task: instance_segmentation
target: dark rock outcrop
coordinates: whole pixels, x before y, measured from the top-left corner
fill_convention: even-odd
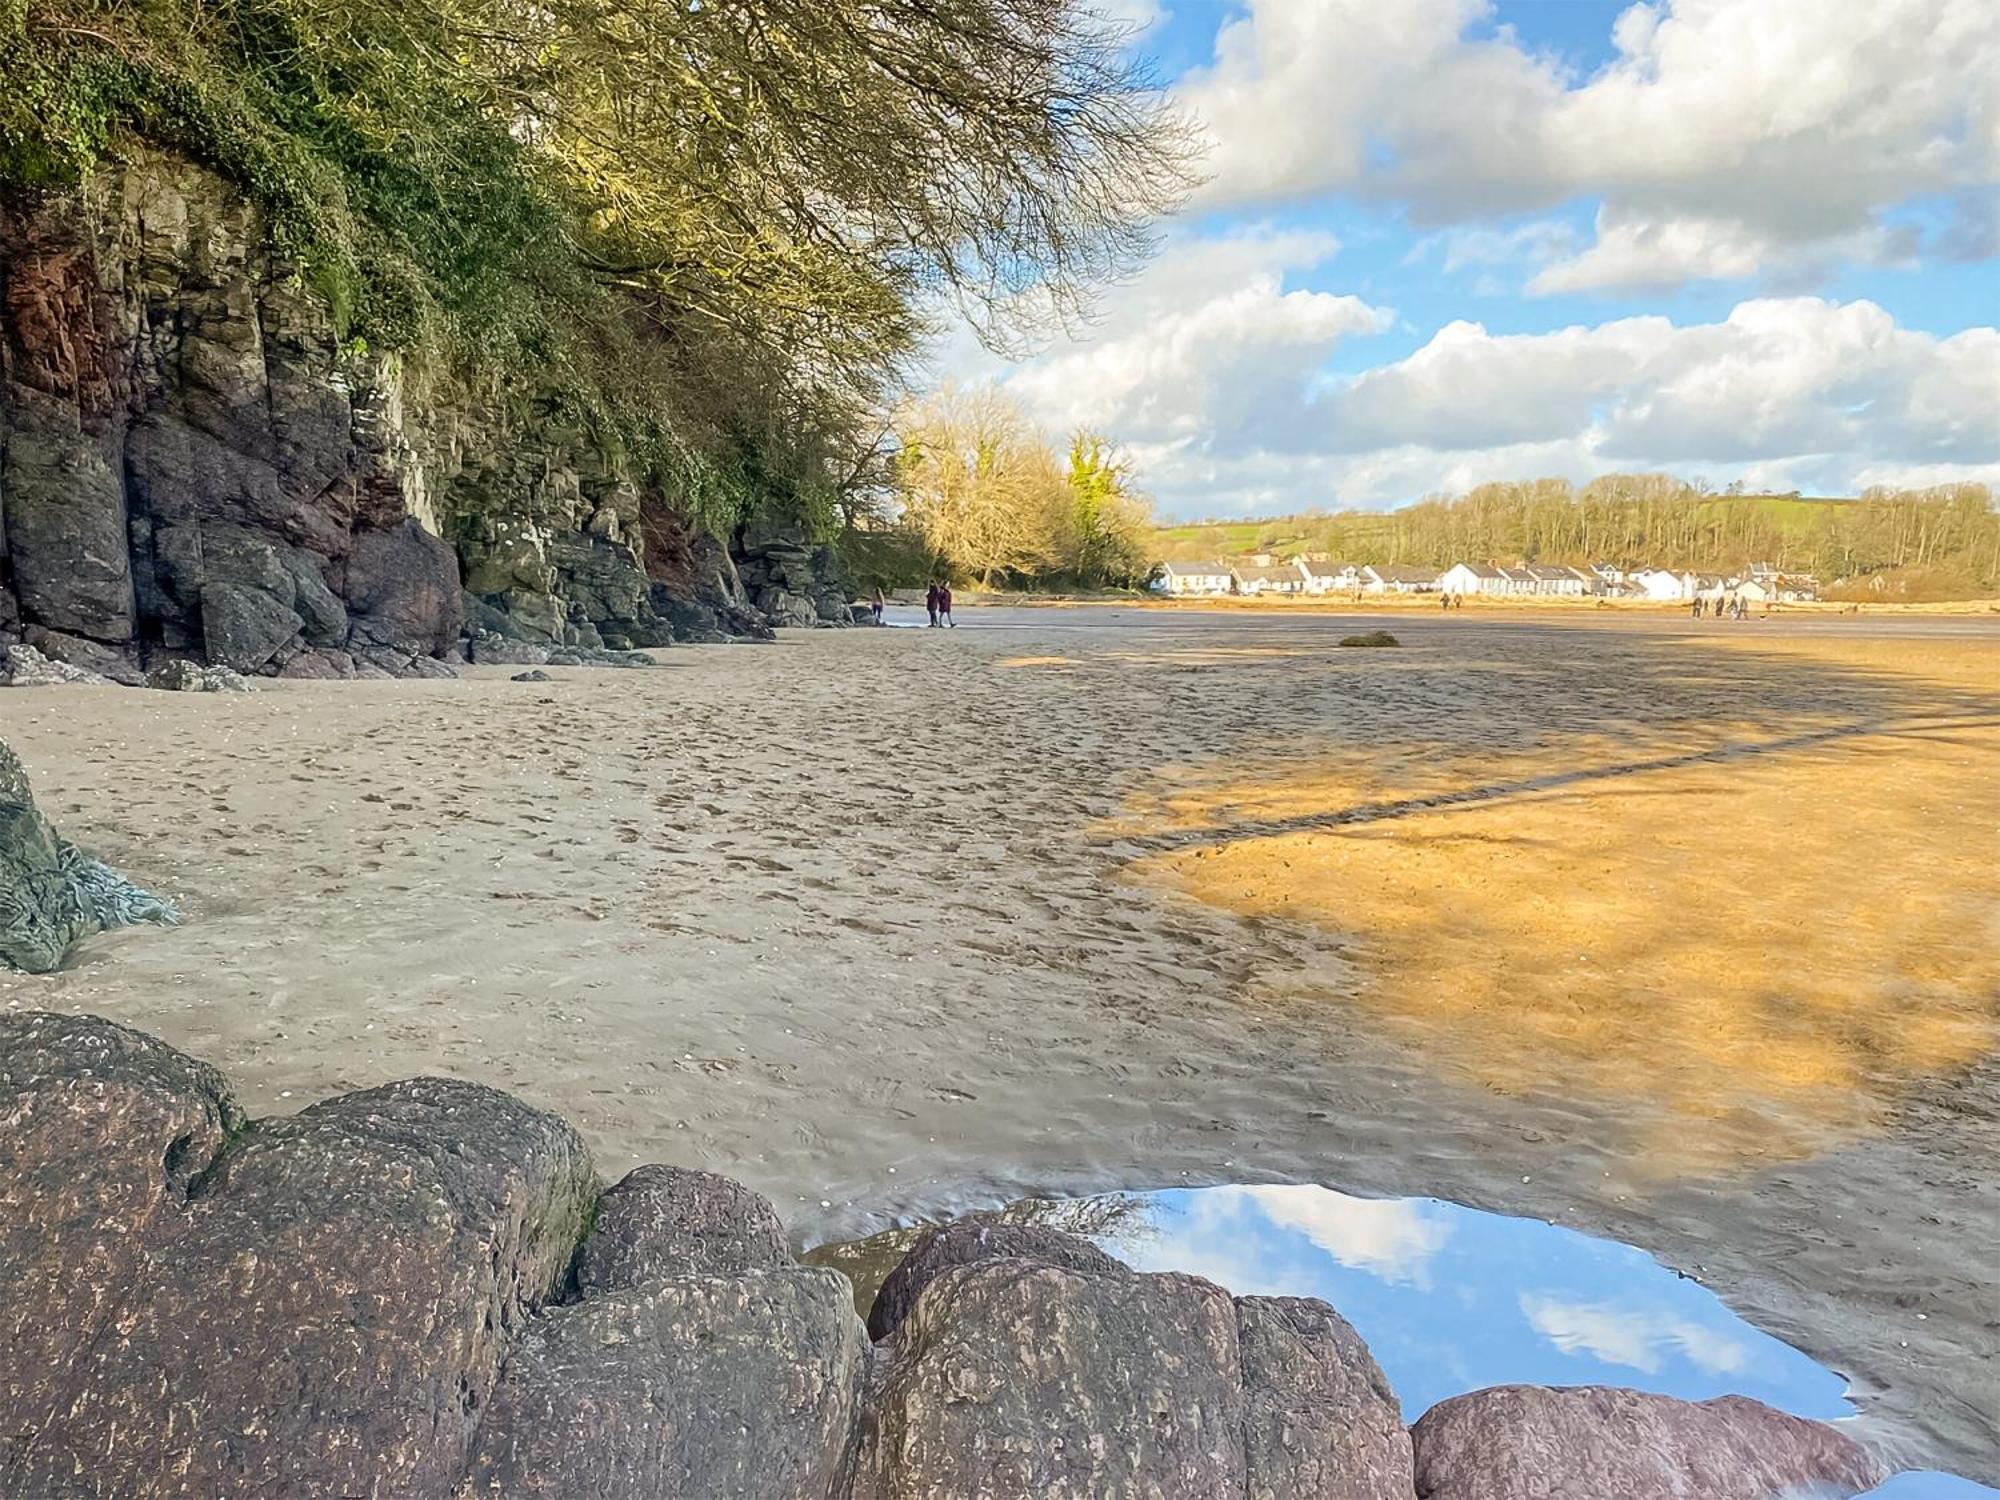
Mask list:
[[[414,389],[397,361],[344,340],[336,313],[267,242],[262,212],[211,170],[135,144],[82,191],[0,202],[0,631],[52,635],[45,656],[127,682],[164,652],[274,676],[438,675],[425,665],[457,647],[470,601],[472,629],[547,646],[620,651],[769,631],[721,544],[682,545],[678,568],[655,568],[641,515],[675,515],[675,498],[533,394],[465,390],[436,379]],[[770,604],[790,623],[829,618],[838,563],[767,524],[749,561]],[[373,671],[340,672],[327,652],[356,656]]]
[[[1589,1497],[1593,1500],[1770,1500],[1773,1496],[1806,1492],[1827,1497],[1859,1495],[1888,1478],[1882,1466],[1849,1438],[1824,1424],[1789,1416],[1753,1400],[1732,1396],[1696,1404],[1620,1388],[1503,1386],[1451,1398],[1431,1408],[1412,1428],[1419,1500],[1540,1500],[1549,1496]]]
[[[60,966],[76,943],[95,933],[146,921],[170,926],[178,919],[172,904],[146,892],[57,835],[35,805],[23,766],[4,743],[0,743],[0,966],[44,974]]]

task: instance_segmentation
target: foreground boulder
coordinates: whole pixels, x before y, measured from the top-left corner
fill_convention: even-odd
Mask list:
[[[10,1293],[0,1300],[0,1495],[55,1493],[64,1467],[49,1460],[49,1446],[75,1447],[60,1436],[62,1415],[82,1398],[79,1365],[129,1296],[141,1260],[179,1230],[188,1186],[244,1121],[219,1073],[151,1038],[99,1018],[32,1013],[0,1016],[0,1266]]]
[[[6,744],[0,742],[0,967],[45,974],[62,965],[75,943],[98,932],[143,922],[171,925],[178,920],[173,905],[145,891],[57,835],[35,806],[24,769]]]
[[[894,1327],[882,1376],[863,1425],[854,1500],[911,1500],[920,1496],[1045,1497],[1245,1495],[1255,1500],[1412,1500],[1410,1448],[1395,1398],[1359,1336],[1325,1304],[1307,1299],[1236,1298],[1196,1276],[1137,1274],[1080,1239],[1036,1226],[962,1223],[925,1237],[881,1289],[870,1325]]]
[[[1451,1398],[1431,1408],[1412,1429],[1419,1500],[1545,1500],[1552,1496],[1584,1500],[1768,1500],[1779,1495],[1853,1496],[1874,1488],[1888,1477],[1883,1467],[1853,1441],[1825,1424],[1795,1418],[1750,1399],[1734,1396],[1696,1403],[1621,1388],[1503,1386]]]
[[[766,1199],[728,1178],[715,1174],[654,1164],[639,1167],[602,1195],[591,1237],[577,1254],[577,1283],[583,1295],[636,1287],[677,1275],[731,1275],[792,1265],[782,1224]]]
[[[9,1459],[0,1490],[6,1494],[268,1496],[319,1495],[446,1496],[458,1480],[511,1340],[531,1311],[561,1287],[595,1187],[586,1150],[571,1126],[494,1090],[449,1080],[420,1079],[337,1098],[240,1134],[197,1180],[172,1232],[160,1235],[78,1370],[75,1400]]]

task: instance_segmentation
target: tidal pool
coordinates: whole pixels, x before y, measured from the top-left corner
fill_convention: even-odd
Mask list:
[[[1742,1394],[1798,1415],[1832,1421],[1854,1417],[1843,1377],[1742,1319],[1699,1281],[1666,1268],[1641,1250],[1540,1221],[1497,1215],[1430,1198],[1363,1198],[1316,1186],[1272,1185],[1177,1189],[1016,1203],[996,1216],[1080,1234],[1136,1269],[1198,1274],[1240,1295],[1301,1295],[1321,1298],[1339,1310],[1364,1337],[1401,1400],[1406,1422],[1451,1395],[1500,1384],[1617,1385],[1693,1400]],[[839,1267],[853,1279],[862,1309],[922,1228],[893,1230],[860,1242],[814,1250],[807,1259]],[[1946,1500],[2000,1493],[1941,1473],[1907,1473],[1876,1494],[1892,1500]]]

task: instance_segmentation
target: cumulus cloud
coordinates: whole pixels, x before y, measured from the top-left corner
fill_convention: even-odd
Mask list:
[[[1168,514],[1268,513],[1324,506],[1389,504],[1499,478],[1649,469],[1836,494],[1871,484],[2000,479],[2000,329],[1977,327],[1946,337],[1900,326],[1880,305],[1805,297],[1747,299],[1719,322],[1679,324],[1663,316],[1640,316],[1531,334],[1495,334],[1477,322],[1453,321],[1408,356],[1338,380],[1324,374],[1324,357],[1343,338],[1383,326],[1386,315],[1351,298],[1284,289],[1281,266],[1312,258],[1324,244],[1311,238],[1263,234],[1187,245],[1163,267],[1160,286],[1127,288],[1101,335],[1015,368],[1004,380],[1055,433],[1087,420],[1123,443]]]
[[[1418,223],[1451,224],[1601,198],[1598,243],[1537,277],[1540,291],[1665,286],[1692,279],[1804,272],[1830,258],[1894,261],[1908,257],[1909,239],[1884,225],[1884,211],[1920,195],[1939,194],[1972,212],[2000,173],[2000,7],[1987,0],[1881,0],[1832,7],[1819,0],[1664,0],[1630,6],[1614,23],[1612,61],[1586,78],[1523,46],[1483,0],[1251,0],[1245,13],[1220,29],[1212,63],[1185,78],[1181,94],[1207,124],[1213,144],[1207,207],[1296,201],[1335,191],[1406,205]],[[1946,227],[1951,244],[1988,239]]]
[[[1252,1186],[1212,1189],[1206,1197],[1217,1210],[1248,1205],[1277,1228],[1299,1234],[1343,1266],[1364,1271],[1393,1284],[1426,1284],[1429,1265],[1451,1236],[1451,1225],[1441,1212],[1415,1199],[1362,1199],[1317,1186]]]
[[[1320,267],[1338,251],[1338,242],[1328,234],[1249,228],[1218,237],[1177,236],[1135,282],[1108,295],[1095,328],[1013,371],[1006,385],[1049,428],[1091,425],[1136,448],[1216,443],[1247,449],[1275,439],[1303,413],[1314,376],[1342,338],[1386,330],[1394,315],[1352,296],[1287,287],[1288,276]]]

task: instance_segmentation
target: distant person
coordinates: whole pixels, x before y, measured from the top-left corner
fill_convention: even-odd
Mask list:
[[[929,627],[936,628],[939,624],[940,598],[940,590],[937,583],[933,582],[927,587],[926,600]]]
[[[1699,595],[1692,600],[1692,618],[1699,619],[1704,616],[1705,602]]]
[[[886,599],[882,587],[876,586],[871,603],[871,612],[873,623],[878,627],[883,625],[885,620]]]
[[[951,619],[952,603],[952,592],[947,582],[940,585],[938,595],[939,623],[947,628],[955,628],[955,622]]]

